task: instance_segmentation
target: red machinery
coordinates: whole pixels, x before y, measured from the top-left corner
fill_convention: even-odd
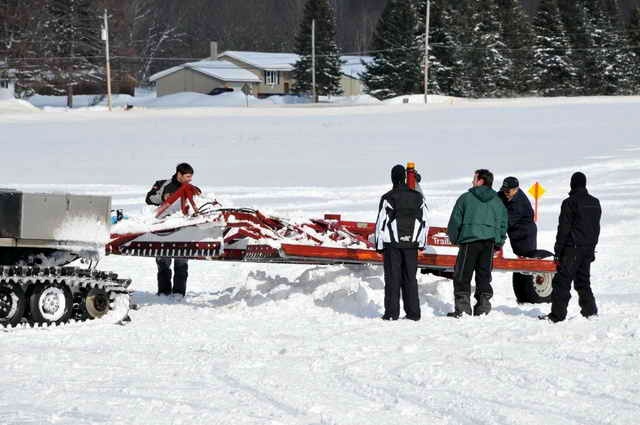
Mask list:
[[[183,213],[191,207],[194,211],[191,216],[174,221],[170,218],[161,219],[143,232],[119,232],[117,224],[107,247],[107,254],[156,257],[176,257],[193,259],[328,265],[333,264],[382,264],[382,256],[374,250],[373,236],[375,229],[375,223],[345,221],[338,215],[327,215],[322,219],[312,219],[303,223],[290,223],[284,220],[266,216],[258,211],[246,209],[215,209],[211,203],[198,209],[193,199],[198,190],[189,184],[184,186],[156,211],[159,215],[173,203],[180,200]],[[419,266],[423,272],[450,277],[456,261],[457,248],[450,243],[444,228],[432,227],[428,233],[427,248],[419,254]],[[553,260],[522,258],[505,258],[501,251],[496,253],[493,264],[496,271],[520,272],[536,275],[537,292],[543,297],[551,292],[550,281],[557,268]]]

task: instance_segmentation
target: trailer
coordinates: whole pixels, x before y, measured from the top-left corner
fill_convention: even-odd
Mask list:
[[[207,203],[198,207],[194,199],[197,190],[187,183],[156,210],[157,221],[143,231],[131,231],[131,225],[116,226],[107,247],[107,254],[114,255],[179,258],[214,261],[234,261],[266,263],[322,265],[357,264],[383,264],[383,256],[374,249],[375,223],[343,220],[339,214],[327,214],[323,217],[295,223],[276,217],[268,216],[256,210],[219,208],[215,203]],[[552,290],[551,283],[556,270],[556,265],[549,251],[538,251],[537,258],[505,258],[503,251],[497,251],[494,257],[493,265],[494,271],[534,275],[532,291],[536,294],[536,301],[548,300]],[[458,248],[449,241],[445,227],[431,227],[427,235],[426,248],[418,253],[418,265],[422,273],[452,278],[455,265]],[[182,213],[178,217],[172,216],[161,218],[169,208],[178,206]]]

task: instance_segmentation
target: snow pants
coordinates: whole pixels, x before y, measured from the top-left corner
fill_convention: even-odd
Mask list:
[[[400,307],[400,293],[402,296],[404,310],[408,319],[419,320],[421,316],[420,304],[416,274],[417,274],[417,248],[398,248],[386,245],[383,253],[384,265],[385,291],[384,303],[385,307],[384,318],[394,320],[399,319]]]
[[[475,291],[475,297],[477,301],[473,313],[474,315],[487,314],[490,312],[491,308],[490,300],[493,295],[493,290],[491,285],[492,277],[491,273],[494,249],[494,240],[481,240],[460,245],[455,267],[453,280],[454,288],[455,313],[461,313],[472,314],[470,301],[471,289],[471,280],[474,273],[476,286]]]
[[[581,313],[585,318],[597,314],[597,308],[595,298],[591,289],[590,274],[591,263],[595,260],[594,249],[590,247],[586,248],[576,247],[578,248],[569,247],[564,250],[561,257],[556,274],[552,282],[553,288],[551,314],[553,320],[557,321],[561,321],[565,319],[567,314],[567,309],[571,296],[571,283],[574,282],[574,287],[578,295]]]
[[[184,296],[186,292],[186,286],[188,275],[188,260],[179,258],[173,259],[174,264],[173,283],[173,289],[172,286],[172,272],[171,268],[172,258],[158,257],[156,261],[158,268],[157,278],[158,282],[158,295],[162,294],[169,295],[173,293],[176,294],[180,294]]]

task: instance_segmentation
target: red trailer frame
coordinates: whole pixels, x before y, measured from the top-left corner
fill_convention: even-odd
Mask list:
[[[268,217],[257,211],[245,209],[218,209],[200,213],[201,218],[209,214],[217,220],[224,220],[223,240],[217,242],[185,241],[162,242],[162,236],[188,228],[198,226],[189,224],[173,229],[167,229],[154,233],[155,241],[143,241],[145,233],[114,234],[106,248],[107,254],[141,256],[162,256],[210,260],[330,265],[328,264],[382,264],[382,255],[377,252],[371,239],[375,229],[375,223],[348,221],[343,221],[340,215],[327,215],[322,219],[314,219],[302,224],[291,224],[274,217]],[[493,266],[496,271],[518,272],[534,274],[556,273],[556,263],[549,259],[505,258],[502,251],[497,251],[494,257]],[[418,265],[423,271],[450,277],[456,262],[456,253],[442,253],[422,251],[418,257]],[[193,198],[200,191],[189,184],[185,184],[156,210],[156,216],[160,215],[174,203],[180,200],[183,213],[191,206],[197,217],[199,213]],[[455,248],[448,239],[445,228],[433,227],[428,231],[427,244],[434,251],[443,248]],[[323,238],[344,243],[344,247],[323,246]]]

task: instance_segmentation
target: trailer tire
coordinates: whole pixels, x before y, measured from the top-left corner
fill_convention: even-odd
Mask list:
[[[518,273],[514,273],[513,280],[513,289],[518,303],[547,303],[551,302],[552,284],[554,273],[542,273],[534,275],[526,275]]]

